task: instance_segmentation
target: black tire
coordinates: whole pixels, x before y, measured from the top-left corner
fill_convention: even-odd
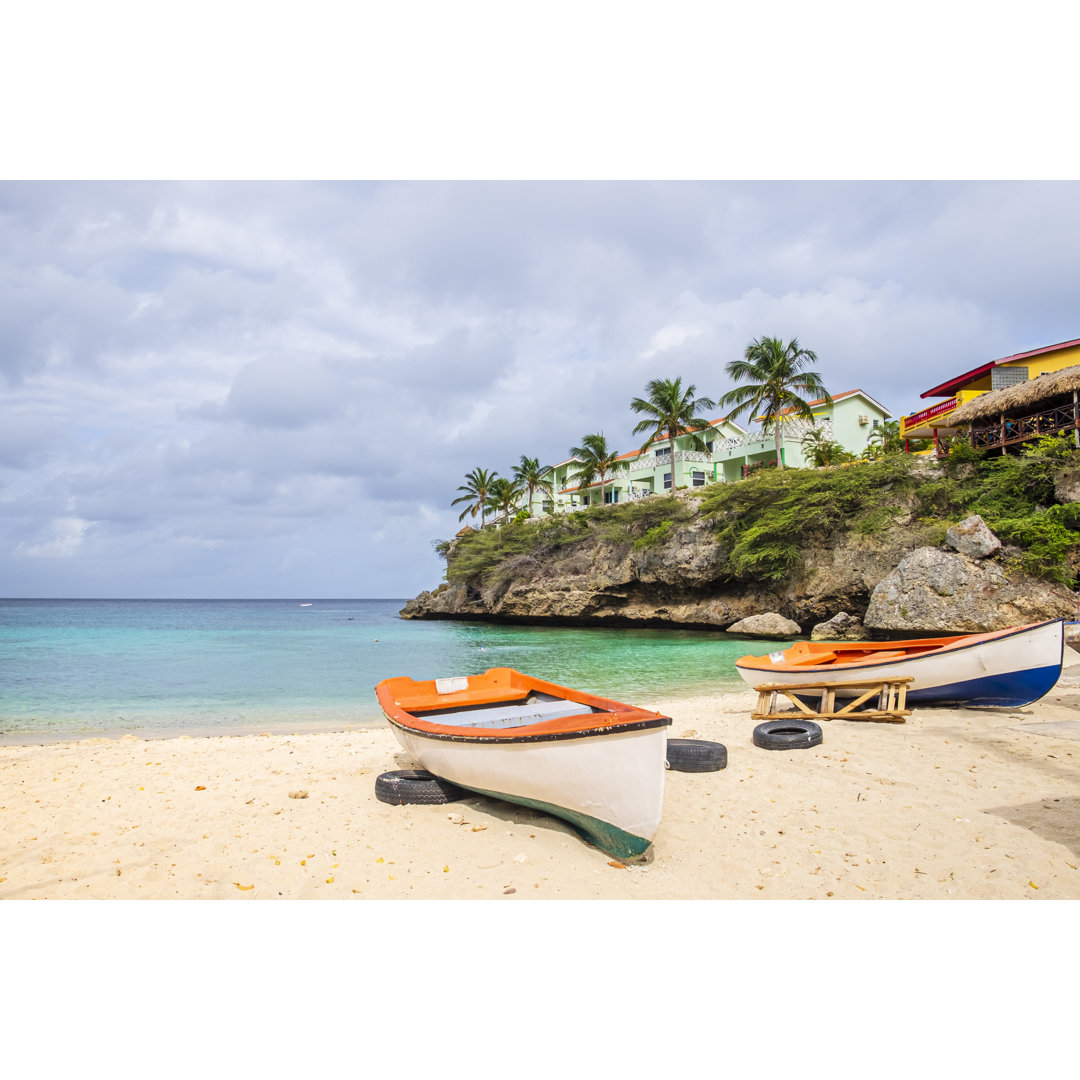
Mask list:
[[[764,749],[777,750],[804,749],[821,744],[824,739],[820,725],[810,721],[794,718],[765,721],[753,729],[753,744]]]
[[[709,741],[686,739],[667,739],[666,768],[673,771],[688,772],[705,772],[718,771],[727,767],[727,749],[723,744]]]
[[[391,805],[436,805],[445,804],[465,797],[466,793],[462,788],[427,771],[418,769],[387,772],[379,775],[375,782],[375,793],[378,800]]]

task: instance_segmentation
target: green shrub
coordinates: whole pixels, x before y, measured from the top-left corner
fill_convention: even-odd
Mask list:
[[[634,549],[639,551],[663,542],[670,535],[671,527],[671,520],[664,520],[660,524],[649,529],[641,536],[634,540]]]
[[[885,524],[882,495],[893,492],[898,496],[915,486],[909,465],[903,458],[890,456],[873,463],[860,462],[826,472],[798,469],[765,469],[739,483],[719,486],[701,501],[701,513],[713,523],[718,541],[729,550],[725,570],[735,580],[759,578],[771,581],[781,580],[800,562],[802,549],[810,542],[853,527],[867,533],[879,530]]]
[[[1078,450],[1072,433],[1065,434],[1044,436],[1030,443],[1024,445],[1021,452],[1025,457],[1044,457],[1059,462],[1073,456]]]
[[[1073,585],[1073,576],[1069,569],[1068,560],[1080,545],[1080,505],[1066,504],[1039,510],[1026,518],[998,520],[994,530],[1000,537],[1025,549],[1020,558],[1022,568],[1032,574],[1069,586]]]
[[[858,462],[829,470],[763,468],[742,482],[714,484],[695,492],[697,513],[711,528],[725,555],[720,570],[722,579],[780,581],[799,566],[808,547],[830,542],[849,533],[870,536],[887,530],[900,512],[911,513],[916,520],[906,531],[911,544],[942,544],[947,526],[977,512],[1002,539],[1022,549],[1021,563],[1027,571],[1070,585],[1070,565],[1080,551],[1080,505],[1056,505],[1053,477],[1067,461],[1080,465],[1080,453],[1055,441],[1042,440],[1022,455],[964,454],[963,480],[949,470],[926,472],[916,458],[890,454],[874,462]],[[628,503],[605,505],[527,522],[514,522],[502,528],[472,531],[459,538],[448,555],[447,579],[481,581],[496,566],[522,555],[538,556],[583,543],[625,544],[641,551],[665,541],[675,526],[695,516],[690,504],[673,496],[657,496]]]

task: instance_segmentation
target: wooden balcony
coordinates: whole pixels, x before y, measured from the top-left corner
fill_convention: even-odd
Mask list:
[[[1045,436],[1080,430],[1080,421],[1076,402],[1054,407],[1028,416],[1016,417],[1005,416],[990,424],[971,425],[970,434],[971,445],[975,448],[987,450],[1006,447]]]

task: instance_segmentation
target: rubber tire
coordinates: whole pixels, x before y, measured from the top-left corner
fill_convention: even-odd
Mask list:
[[[704,740],[682,739],[668,739],[665,765],[670,771],[691,772],[709,772],[723,770],[727,765],[727,749],[723,744]]]
[[[764,749],[777,750],[806,749],[822,743],[823,739],[822,729],[819,725],[811,721],[793,718],[765,721],[754,728],[753,735],[754,745]]]
[[[464,789],[425,770],[412,769],[387,772],[379,775],[375,782],[375,793],[378,800],[391,805],[441,805],[466,797]]]

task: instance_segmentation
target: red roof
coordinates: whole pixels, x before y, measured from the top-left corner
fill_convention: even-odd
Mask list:
[[[989,362],[945,382],[921,394],[921,398],[952,396],[966,384],[980,377],[999,365],[1080,345],[1080,338],[1015,354]]]

